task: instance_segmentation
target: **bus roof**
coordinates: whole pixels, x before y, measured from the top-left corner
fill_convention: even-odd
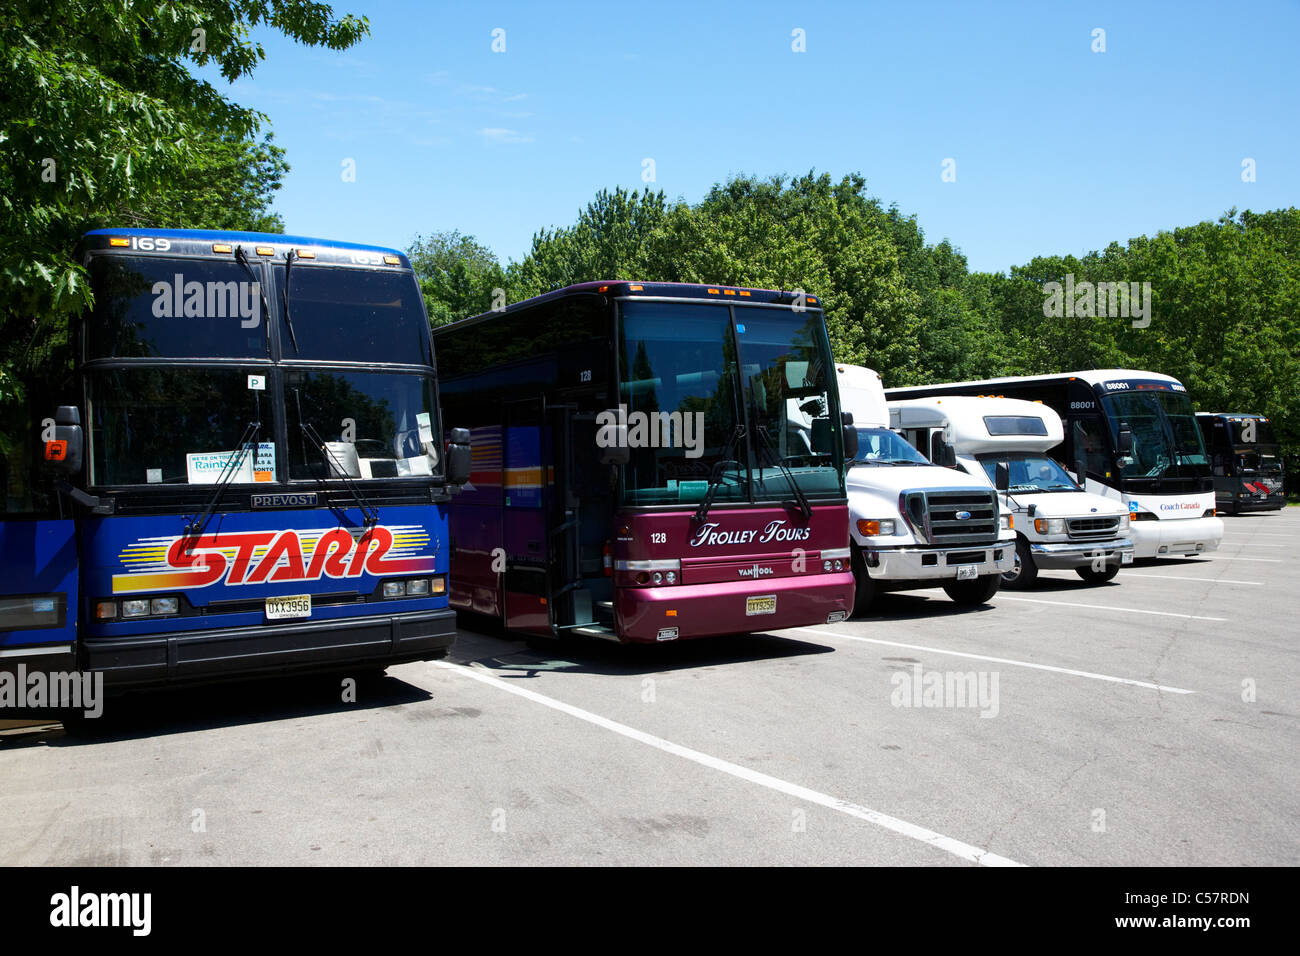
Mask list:
[[[1106,381],[1130,378],[1152,381],[1163,381],[1176,384],[1181,384],[1177,379],[1164,374],[1141,370],[1127,369],[1095,369],[1063,372],[1055,374],[1031,376],[1015,376],[918,386],[903,386],[886,389],[886,394],[905,392],[911,389],[933,389],[943,387],[964,388],[974,386],[994,386],[1025,382],[1057,382],[1074,378],[1094,386]]]
[[[1202,412],[1198,411],[1195,416],[1199,417],[1211,418],[1222,418],[1232,420],[1237,420],[1252,419],[1264,421],[1268,421],[1268,417],[1258,413],[1235,412],[1237,413],[1217,412]]]
[[[84,234],[82,241],[84,247],[97,249],[108,248],[110,238],[161,238],[170,240],[173,245],[170,251],[188,254],[222,255],[211,248],[214,243],[265,245],[275,247],[277,253],[289,248],[307,247],[317,250],[347,252],[365,252],[398,257],[402,266],[409,268],[409,261],[402,251],[386,247],[303,236],[229,230],[121,228],[95,229]]]
[[[469,323],[489,320],[497,316],[529,308],[572,295],[606,295],[612,298],[656,298],[715,299],[719,301],[781,305],[796,305],[799,293],[793,291],[760,289],[745,287],[694,283],[652,282],[629,280],[596,280],[572,285],[510,304],[503,310],[486,312],[435,328],[434,334]],[[810,311],[821,311],[820,297],[804,294]]]
[[[946,427],[958,455],[1018,450],[1046,451],[1063,441],[1063,425],[1059,414],[1043,403],[1011,398],[946,395],[888,401],[892,428]],[[1014,420],[1036,419],[1040,424],[1038,433],[1024,433],[1013,426]]]

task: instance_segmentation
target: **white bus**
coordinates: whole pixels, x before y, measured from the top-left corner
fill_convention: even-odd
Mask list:
[[[1216,515],[1213,477],[1193,407],[1184,386],[1172,377],[1149,371],[1110,369],[1025,377],[1014,377],[886,390],[888,400],[950,395],[984,395],[1040,401],[1055,410],[1065,422],[1063,441],[1050,451],[1087,491],[1124,503],[1131,515],[1130,535],[1138,558],[1205,553],[1219,548],[1224,524]]]
[[[1073,569],[1085,582],[1097,584],[1112,580],[1122,565],[1133,563],[1134,549],[1128,534],[1131,518],[1123,503],[1083,491],[1047,452],[1063,441],[1063,424],[1059,415],[1045,404],[1018,399],[946,396],[888,402],[892,428],[937,464],[948,458],[958,467],[998,488],[1003,506],[1013,514],[1016,537],[1015,569],[1003,575],[1002,587],[1023,588],[1033,587],[1041,569]]]

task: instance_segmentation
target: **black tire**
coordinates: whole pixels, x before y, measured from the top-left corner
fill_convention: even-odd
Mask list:
[[[1035,585],[1039,572],[1031,553],[1028,541],[1023,537],[1018,535],[1016,539],[1016,550],[1015,566],[1012,572],[1002,573],[1001,578],[1001,586],[1010,589],[1026,589],[1031,588]]]
[[[1106,564],[1104,571],[1099,572],[1090,567],[1075,568],[1076,574],[1086,582],[1090,584],[1098,584],[1110,581],[1117,575],[1120,569],[1119,563]]]
[[[855,617],[867,613],[879,590],[868,573],[864,557],[860,549],[854,546],[852,550],[852,556],[851,565],[855,582],[855,597],[853,613]]]
[[[973,580],[959,581],[952,581],[944,584],[943,588],[948,595],[955,603],[965,606],[973,606],[987,603],[999,590],[1002,578],[1001,573],[981,576]]]

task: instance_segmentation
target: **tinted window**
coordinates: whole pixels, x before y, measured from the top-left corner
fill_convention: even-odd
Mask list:
[[[418,375],[285,370],[285,395],[288,423],[288,452],[291,479],[333,478],[337,469],[354,478],[409,478],[441,474],[440,445],[432,379]]]
[[[259,268],[250,271],[234,261],[105,256],[95,256],[89,266],[96,304],[87,319],[89,357],[267,357],[266,324]]]
[[[212,484],[228,466],[237,484],[276,480],[277,473],[271,405],[266,391],[248,388],[249,369],[145,368],[90,371],[88,375],[92,483],[98,485],[145,484]],[[249,422],[260,422],[260,430],[249,430]],[[243,455],[235,455],[243,439]],[[255,373],[265,377],[265,368]]]
[[[1033,435],[1044,436],[1048,434],[1045,423],[1041,418],[1034,416],[984,416],[984,421],[990,435],[994,436],[1017,435]]]
[[[281,318],[281,350],[284,358],[428,364],[427,325],[418,288],[411,273],[328,267],[295,261],[290,270],[288,305],[294,337]],[[282,264],[274,269],[277,301],[282,303],[285,270]]]

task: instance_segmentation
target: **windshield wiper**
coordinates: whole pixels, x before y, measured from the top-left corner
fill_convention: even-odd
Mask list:
[[[761,443],[788,482],[805,521],[810,518],[812,511],[811,506],[805,494],[795,480],[794,475],[781,459],[763,427],[756,427],[755,432],[759,438]]]
[[[196,514],[189,519],[184,530],[184,536],[200,537],[203,532],[225,490],[238,472],[238,467],[247,455],[255,455],[257,446],[256,440],[260,433],[260,420],[249,423],[243,435],[237,443],[236,448],[225,464],[217,480],[215,491],[201,515]]]
[[[254,283],[258,289],[263,310],[264,321],[269,325],[270,321],[270,313],[269,302],[262,284],[241,245],[236,245],[234,252],[234,259],[255,279]],[[265,338],[265,346],[268,356],[270,353],[270,337],[269,332]]]
[[[372,527],[378,523],[379,515],[376,509],[347,473],[341,461],[327,448],[326,443],[313,426],[302,417],[300,394],[295,387],[294,392],[297,405],[300,430],[319,451],[327,473],[334,472],[334,476],[341,478],[357,505],[363,517],[363,522],[367,528]]]
[[[734,452],[737,442],[744,437],[745,429],[743,425],[737,424],[731,436],[722,450],[721,456],[712,469],[705,497],[694,516],[694,520],[698,523],[702,523],[706,517],[715,495],[716,489],[721,484],[722,470],[726,464],[735,464],[739,469],[740,463],[730,457]]]
[[[282,291],[282,304],[285,323],[290,335],[290,338],[296,354],[299,350],[290,314],[289,299],[290,272],[292,263],[297,257],[296,252],[291,249],[286,252],[285,259],[285,272],[284,285]]]

